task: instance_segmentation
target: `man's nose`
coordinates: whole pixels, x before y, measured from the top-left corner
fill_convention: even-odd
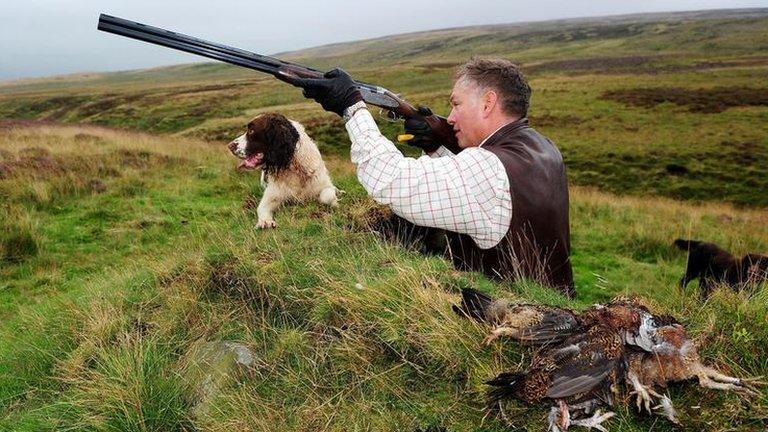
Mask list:
[[[447,120],[448,123],[453,126],[456,122],[456,121],[453,110],[452,109],[449,115],[446,120]]]
[[[238,143],[235,141],[231,141],[227,146],[230,151],[233,152],[237,149]]]

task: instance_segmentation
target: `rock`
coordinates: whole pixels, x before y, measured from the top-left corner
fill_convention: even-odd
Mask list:
[[[192,414],[198,417],[207,413],[213,401],[223,388],[244,378],[253,365],[255,361],[252,351],[244,344],[231,341],[197,341],[181,359],[181,375],[188,386]]]

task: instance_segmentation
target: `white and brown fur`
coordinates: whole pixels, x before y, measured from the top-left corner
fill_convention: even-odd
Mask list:
[[[236,156],[243,160],[238,168],[245,169],[262,168],[262,181],[266,180],[266,187],[257,209],[258,220],[257,228],[273,228],[277,226],[274,217],[274,211],[287,201],[299,201],[316,200],[323,204],[335,207],[338,205],[337,189],[333,184],[316,144],[307,134],[301,124],[277,113],[266,113],[255,118],[247,124],[247,131],[228,144],[228,148]]]

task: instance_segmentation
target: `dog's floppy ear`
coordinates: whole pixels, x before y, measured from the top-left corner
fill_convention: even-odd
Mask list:
[[[271,170],[276,172],[288,167],[294,154],[299,137],[299,133],[296,129],[285,116],[278,114],[273,114],[265,126],[264,131],[265,140],[268,144],[268,148],[265,156],[265,165]]]

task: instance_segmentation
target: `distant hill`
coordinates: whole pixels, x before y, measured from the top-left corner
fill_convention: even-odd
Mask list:
[[[537,47],[557,45],[563,52],[570,48],[578,51],[583,42],[600,39],[621,40],[620,44],[606,48],[635,52],[639,49],[657,51],[676,41],[680,43],[677,49],[725,49],[726,45],[711,46],[695,36],[705,34],[710,38],[728,33],[735,21],[742,27],[747,20],[759,21],[768,17],[768,8],[754,8],[619,15],[453,28],[393,35],[372,39],[327,45],[278,54],[278,56],[296,61],[302,59],[320,64],[365,65],[377,66],[388,60],[431,57],[430,55],[463,59],[470,55],[494,54],[504,53],[522,60],[542,60],[554,57],[551,52],[539,57],[533,56]],[[768,35],[764,35],[759,44],[731,44],[728,48],[763,51],[768,49]],[[709,25],[709,21],[719,21],[717,26]]]
[[[571,182],[621,193],[665,195],[681,199],[713,201],[723,200],[751,206],[768,206],[768,166],[762,162],[768,158],[768,89],[768,8],[630,15],[457,28],[405,34],[324,46],[284,54],[280,57],[323,69],[341,65],[359,79],[382,85],[420,104],[427,104],[443,115],[448,113],[447,101],[455,67],[475,55],[507,58],[519,63],[534,87],[531,115],[532,125],[554,139],[566,157]],[[305,122],[326,153],[344,154],[348,151],[347,136],[337,121],[303,98],[299,91],[267,75],[220,63],[205,62],[152,69],[94,74],[82,74],[0,84],[0,118],[91,124],[206,139],[217,143],[231,138],[255,113],[277,110]],[[381,122],[383,130],[392,137],[402,126]]]
[[[422,64],[435,67],[453,65],[473,55],[502,55],[523,63],[539,62],[577,56],[615,56],[640,53],[725,54],[729,55],[768,53],[768,34],[765,30],[768,8],[751,8],[619,15],[453,28],[392,35],[371,39],[332,44],[275,54],[279,58],[301,62],[318,67],[377,67],[385,65]],[[75,74],[52,77],[0,82],[0,92],[81,86],[113,85],[151,80],[156,83],[198,80],[247,78],[254,76],[248,70],[216,62],[205,62],[117,72]],[[597,46],[591,44],[598,40],[607,42]]]

